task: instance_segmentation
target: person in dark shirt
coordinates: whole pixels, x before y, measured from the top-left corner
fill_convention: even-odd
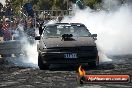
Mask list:
[[[1,21],[0,24],[0,37],[3,37],[2,25]]]
[[[6,41],[11,40],[11,34],[9,30],[10,25],[9,22],[11,22],[5,19],[2,24],[2,28],[4,40]]]

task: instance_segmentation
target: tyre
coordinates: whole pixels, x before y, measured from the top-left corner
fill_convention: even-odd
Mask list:
[[[43,63],[43,62],[41,54],[38,54],[38,65],[40,69],[40,70],[44,70],[49,69],[49,65],[45,63]]]

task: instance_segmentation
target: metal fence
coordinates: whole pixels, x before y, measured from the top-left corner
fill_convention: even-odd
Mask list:
[[[35,13],[37,18],[44,20],[46,20],[49,19],[47,20],[55,19],[60,16],[72,15],[70,14],[72,14],[72,10],[36,10]]]

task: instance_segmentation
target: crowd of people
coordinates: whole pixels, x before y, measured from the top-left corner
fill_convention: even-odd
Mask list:
[[[23,32],[28,35],[31,36],[33,36],[34,38],[35,34],[34,23],[33,18],[29,17],[25,19],[21,19],[17,17],[14,17],[10,19],[9,17],[3,17],[3,18],[0,23],[0,37],[3,37],[4,41],[12,40],[13,38],[13,40],[20,37],[21,36],[21,32]]]

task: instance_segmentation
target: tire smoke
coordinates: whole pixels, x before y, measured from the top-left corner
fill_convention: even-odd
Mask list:
[[[107,11],[103,10],[97,11],[91,10],[88,6],[86,9],[82,10],[76,9],[75,7],[74,11],[75,15],[69,18],[70,17],[66,17],[61,21],[64,22],[68,22],[68,23],[72,22],[77,23],[81,23],[85,24],[90,31],[90,32],[94,34],[94,33],[98,35],[96,43],[97,43],[98,49],[101,53],[101,56],[105,57],[105,60],[103,57],[102,61],[107,61],[111,60],[109,59],[105,56],[114,55],[127,55],[132,54],[132,49],[131,47],[132,43],[131,36],[132,38],[131,32],[132,34],[132,12],[131,8],[132,6],[125,4],[119,7],[115,10]]]
[[[0,4],[1,2],[4,6],[5,3],[5,0],[0,0]]]
[[[108,11],[103,10],[97,11],[93,10],[88,7],[86,9],[82,10],[78,9],[79,8],[74,8],[73,12],[74,12],[73,16],[70,17],[66,16],[64,18],[61,22],[70,23],[70,22],[77,23],[81,23],[85,24],[91,33],[94,34],[94,33],[98,35],[96,42],[98,47],[99,53],[99,54],[101,61],[112,61],[106,56],[117,55],[125,55],[132,54],[132,47],[131,49],[132,41],[131,39],[132,35],[132,10],[132,6],[124,4],[116,9],[115,9]],[[37,64],[37,50],[36,52],[37,46],[36,48],[37,43],[31,44],[27,41],[27,38],[23,38],[23,41],[26,41],[25,45],[23,46],[26,51],[27,57],[25,60],[23,58],[23,62],[30,63],[32,63],[32,67],[33,66],[34,66],[33,64]],[[53,23],[55,22],[50,22]]]
[[[29,64],[28,66],[33,67],[38,67],[38,58],[37,47],[37,43],[39,42],[35,41],[35,38],[31,38],[31,39],[26,36],[23,36],[21,40],[21,42],[22,42],[26,43],[22,46],[24,51],[25,51],[25,56],[26,54],[25,58],[24,56],[25,60],[24,59],[21,61],[25,63],[26,64],[24,65]]]
[[[10,63],[8,64],[15,66],[13,65],[17,66],[28,67],[38,68],[38,61],[37,57],[38,59],[37,46],[37,41],[35,41],[35,38],[28,36],[26,34],[24,30],[24,28],[22,24],[19,24],[18,26],[18,30],[19,30],[21,34],[20,38],[20,42],[22,46],[21,47],[22,53],[20,54],[23,54],[17,57],[16,56],[12,59],[13,58],[9,58],[6,60]],[[17,32],[18,34],[16,35],[20,35],[19,32]],[[38,32],[37,30],[36,33]]]

